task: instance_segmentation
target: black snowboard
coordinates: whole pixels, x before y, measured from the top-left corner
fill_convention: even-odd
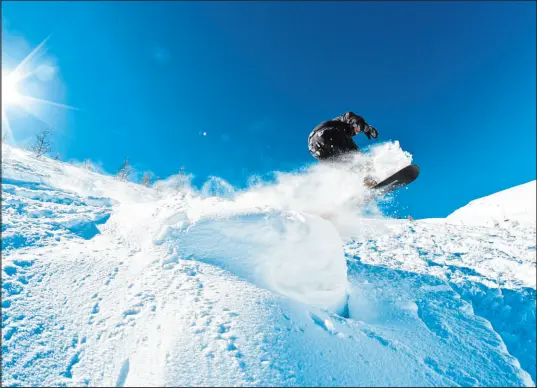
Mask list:
[[[371,189],[379,194],[386,194],[392,192],[409,184],[415,180],[418,177],[420,170],[419,166],[415,164],[410,164],[412,165],[407,166],[382,181]]]

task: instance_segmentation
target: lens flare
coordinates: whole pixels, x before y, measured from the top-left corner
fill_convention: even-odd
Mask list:
[[[47,65],[37,61],[38,55],[49,38],[49,36],[36,47],[11,71],[2,68],[2,88],[1,92],[2,102],[2,123],[3,135],[11,142],[15,142],[13,130],[9,122],[8,115],[8,111],[13,108],[21,110],[48,125],[46,121],[47,110],[40,109],[36,109],[36,104],[43,104],[48,106],[76,110],[76,108],[70,106],[34,96],[24,89],[23,81],[35,76],[38,80],[49,79],[54,75],[55,69]],[[43,69],[47,69],[47,77],[42,77]]]
[[[17,82],[11,77],[2,75],[2,105],[5,106],[13,105],[17,105],[21,103],[23,99],[23,97],[20,93],[17,86]]]

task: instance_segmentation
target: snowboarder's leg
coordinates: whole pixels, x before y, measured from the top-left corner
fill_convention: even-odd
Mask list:
[[[364,185],[368,187],[373,187],[377,185],[378,183],[377,181],[368,176],[364,178]]]
[[[325,136],[320,132],[318,133],[313,133],[310,137],[308,143],[310,153],[319,161],[325,163],[338,163],[343,166],[348,164],[352,159],[352,154],[360,151],[344,152],[340,152],[339,148],[335,147],[330,138]],[[370,177],[366,177],[364,180],[364,185],[368,187],[373,187],[378,183]]]

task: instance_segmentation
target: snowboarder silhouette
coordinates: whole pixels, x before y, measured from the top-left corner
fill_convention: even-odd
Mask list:
[[[359,148],[351,137],[363,132],[369,139],[378,137],[378,131],[366,122],[363,117],[359,116],[352,112],[346,112],[346,113],[331,120],[325,121],[314,128],[308,138],[308,147],[311,154],[319,161],[336,161],[351,153],[359,152]],[[374,186],[377,182],[370,178],[366,178],[363,183],[369,186]]]

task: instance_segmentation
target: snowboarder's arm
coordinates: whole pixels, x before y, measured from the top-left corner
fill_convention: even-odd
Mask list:
[[[339,121],[345,123],[349,125],[353,128],[358,128],[358,132],[363,132],[369,139],[372,137],[377,139],[378,132],[375,128],[366,123],[364,118],[352,112],[346,112],[346,113],[333,119],[333,121]]]
[[[355,114],[356,113],[350,112],[346,112],[346,113],[333,119],[335,121],[340,121],[350,125],[354,128],[354,127],[358,127],[362,132],[363,130],[367,124],[364,118]]]

